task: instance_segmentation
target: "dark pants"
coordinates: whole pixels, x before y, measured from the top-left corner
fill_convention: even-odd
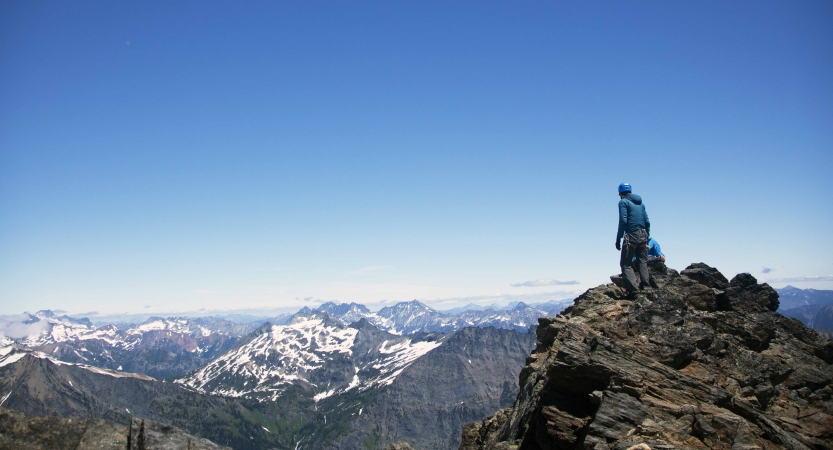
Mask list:
[[[648,236],[646,231],[643,229],[630,233],[626,233],[622,247],[620,262],[625,286],[629,293],[638,291],[640,285],[649,286],[649,274],[647,266],[648,256],[647,257],[648,245],[647,247]],[[633,267],[635,263],[640,274],[641,282],[639,285]],[[634,256],[636,256],[636,260],[634,262]]]

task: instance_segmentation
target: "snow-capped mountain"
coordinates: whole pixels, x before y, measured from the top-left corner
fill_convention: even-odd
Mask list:
[[[440,312],[416,300],[385,307],[374,313],[364,306],[356,303],[346,304],[325,303],[316,310],[331,314],[348,324],[360,319],[366,319],[377,327],[394,334],[403,335],[426,332],[440,332],[447,333],[467,327],[493,327],[501,329],[512,329],[522,332],[537,324],[540,317],[555,315],[574,302],[569,300],[538,305],[534,307],[521,302],[513,303],[511,309],[479,309],[474,305],[470,305],[458,313]]]
[[[333,302],[328,302],[318,307],[316,310],[328,313],[339,318],[344,323],[349,324],[357,321],[363,318],[368,319],[376,317],[366,306],[355,303],[349,303],[337,304]]]
[[[778,312],[782,313],[787,310],[814,305],[828,305],[833,304],[833,290],[800,289],[790,285],[783,288],[775,289],[779,296],[779,307]]]
[[[486,309],[486,307],[472,303],[459,307],[446,310],[441,310],[442,313],[451,315],[455,315],[470,310],[480,311]],[[500,308],[491,308],[494,309],[502,309]]]
[[[186,335],[194,339],[204,338],[212,335],[241,336],[250,332],[254,328],[249,325],[243,325],[225,320],[208,317],[193,318],[183,317],[164,318],[160,317],[151,317],[141,324],[122,330],[111,324],[96,328],[87,318],[78,319],[67,316],[56,316],[52,311],[44,310],[33,314],[27,313],[17,316],[3,316],[0,320],[0,330],[7,337],[29,347],[34,347],[70,341],[100,340],[124,348],[131,348],[141,345],[144,337],[158,333]],[[193,347],[190,351],[205,351],[204,348]]]
[[[123,330],[114,325],[95,327],[86,319],[77,319],[64,316],[59,317],[50,311],[38,311],[37,313],[14,316],[1,316],[0,321],[0,333],[20,345],[50,355],[52,359],[74,363],[79,363],[116,370],[139,372],[158,377],[181,374],[197,368],[235,344],[238,339],[251,331],[253,327],[219,319],[209,318],[169,318],[153,317],[141,324]]]
[[[242,348],[257,349],[257,339],[269,338],[269,343],[292,358],[284,359],[288,366],[305,367],[295,373],[307,378],[295,387],[276,383],[278,389],[288,389],[277,401],[267,401],[276,395],[262,382],[263,391],[250,392],[239,398],[209,395],[181,383],[163,382],[146,376],[63,362],[0,338],[9,349],[0,351],[0,406],[24,412],[83,419],[92,417],[125,423],[132,417],[163,422],[224,445],[243,450],[272,448],[345,449],[368,448],[367,442],[376,442],[369,448],[385,448],[394,441],[407,440],[419,448],[458,449],[462,424],[480,419],[485,411],[510,406],[517,392],[517,376],[536,340],[533,334],[490,328],[469,328],[443,336],[403,337],[380,331],[364,320],[347,327],[335,319],[318,312],[297,318],[287,327],[264,326],[227,354],[243,355]],[[246,367],[252,373],[280,372],[280,368],[261,366],[282,361],[270,351],[243,364],[228,364],[232,368]],[[248,389],[253,379],[240,378],[238,383]],[[260,351],[269,347],[260,342]],[[306,343],[303,347],[291,343]]]
[[[53,364],[60,365],[75,366],[94,373],[120,378],[137,378],[145,380],[155,380],[147,375],[127,372],[116,371],[79,363],[71,363],[59,360],[45,353],[33,350],[15,344],[9,340],[0,340],[0,367],[11,365],[28,356],[40,359],[46,360]]]
[[[175,381],[200,391],[220,395],[274,400],[290,386],[295,385],[306,389],[316,401],[355,389],[364,390],[373,386],[390,384],[408,365],[440,345],[444,335],[427,334],[405,337],[379,330],[368,321],[360,319],[349,326],[331,314],[321,311],[302,310],[286,325],[265,324],[248,338],[192,375]]]

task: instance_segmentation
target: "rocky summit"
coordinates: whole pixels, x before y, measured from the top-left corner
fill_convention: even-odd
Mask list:
[[[686,449],[714,448],[737,449],[833,449],[833,342],[794,319],[778,315],[779,296],[768,284],[759,284],[750,274],[740,274],[729,281],[717,270],[699,262],[678,273],[656,260],[649,265],[655,287],[627,300],[624,290],[614,284],[598,286],[578,297],[573,305],[554,318],[541,318],[537,332],[538,343],[519,376],[520,392],[512,407],[464,427],[461,449]]]

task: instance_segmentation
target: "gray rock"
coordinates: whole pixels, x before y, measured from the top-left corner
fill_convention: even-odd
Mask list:
[[[629,301],[622,289],[612,284],[592,288],[577,298],[575,304],[556,317],[539,319],[538,342],[519,378],[521,390],[513,406],[477,423],[467,425],[462,437],[462,450],[487,450],[517,443],[525,450],[557,448],[607,449],[652,448],[798,449],[833,448],[833,343],[797,321],[774,313],[778,306],[778,294],[766,284],[759,284],[750,274],[740,274],[729,282],[717,270],[701,263],[691,265],[680,274],[655,261],[649,268],[658,287]]]
[[[688,267],[679,273],[682,275],[696,281],[701,284],[708,287],[723,290],[729,287],[729,282],[718,270],[703,263],[695,263],[688,266]]]
[[[746,273],[738,274],[738,275],[731,280],[730,285],[725,291],[723,296],[718,301],[718,309],[732,311],[753,312],[776,311],[779,305],[778,296],[777,292],[766,283],[759,285],[754,277]]]

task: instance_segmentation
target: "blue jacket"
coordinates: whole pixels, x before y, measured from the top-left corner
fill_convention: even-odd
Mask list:
[[[647,256],[650,258],[656,258],[662,256],[666,256],[662,253],[660,245],[653,238],[649,238]],[[636,261],[637,257],[634,256],[632,261]]]
[[[621,239],[625,232],[633,232],[645,228],[649,236],[650,234],[650,224],[647,213],[643,204],[640,196],[631,193],[620,200],[618,205],[619,211],[619,225],[617,235],[617,241]]]
[[[655,257],[666,256],[662,252],[661,248],[657,241],[652,238],[650,238],[648,242],[648,257]]]

